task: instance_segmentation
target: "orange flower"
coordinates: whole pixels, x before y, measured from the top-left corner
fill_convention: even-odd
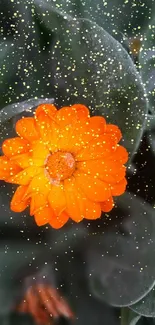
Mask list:
[[[2,147],[4,155],[0,157],[0,179],[10,183],[18,184],[19,186],[13,196],[11,203],[11,211],[20,212],[30,205],[30,215],[34,215],[36,223],[40,226],[48,223],[54,228],[61,228],[67,221],[70,218],[76,222],[80,222],[83,218],[90,219],[98,219],[101,215],[101,211],[108,212],[114,207],[113,196],[123,195],[127,183],[125,178],[126,168],[124,165],[127,162],[128,156],[126,149],[122,146],[118,144],[122,136],[118,127],[111,124],[106,124],[105,118],[98,116],[90,117],[88,109],[83,105],[77,104],[70,107],[64,107],[59,110],[52,104],[41,105],[36,109],[34,117],[26,117],[19,120],[16,124],[16,132],[18,136],[4,141]]]

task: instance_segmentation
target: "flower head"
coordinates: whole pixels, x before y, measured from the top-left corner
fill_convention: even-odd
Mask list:
[[[83,218],[90,219],[96,219],[100,217],[102,212],[108,212],[114,207],[113,197],[123,194],[125,190],[127,182],[125,177],[126,169],[124,165],[128,159],[128,155],[126,149],[122,146],[118,144],[122,136],[118,127],[111,124],[106,124],[105,118],[98,116],[90,117],[88,108],[83,105],[77,104],[70,107],[64,107],[59,110],[52,104],[39,105],[35,112],[34,117],[25,117],[17,121],[16,128],[17,137],[5,140],[2,145],[3,154],[0,158],[0,179],[10,183],[19,185],[13,196],[11,203],[11,210],[17,212],[23,211],[26,207],[30,206],[30,215],[34,215],[35,220],[38,225],[43,225],[48,223],[54,228],[61,228],[67,221],[70,218],[76,222],[80,222]]]

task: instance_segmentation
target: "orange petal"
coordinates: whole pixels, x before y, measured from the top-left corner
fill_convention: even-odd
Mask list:
[[[74,175],[74,176],[79,187],[86,196],[88,198],[93,201],[98,202],[107,200],[111,195],[111,191],[109,185],[101,180],[96,178],[97,177],[90,176],[87,174],[75,172]]]
[[[83,200],[83,199],[80,194],[77,190],[74,177],[67,179],[64,181],[64,188],[66,199],[66,206],[67,204],[66,210],[70,217],[70,218],[76,222],[80,222],[84,217],[85,213],[85,206]]]
[[[36,129],[36,123],[34,118],[32,117],[25,117],[17,121],[16,126],[16,131],[19,136],[31,142],[32,141],[37,140],[39,138],[39,134]]]
[[[20,212],[24,211],[27,207],[29,205],[30,201],[29,199],[24,199],[24,196],[26,192],[27,188],[27,186],[19,186],[15,192],[12,198],[10,206],[11,210],[15,212]]]
[[[85,218],[91,220],[95,220],[101,217],[101,208],[100,203],[94,202],[90,200],[87,199],[86,203],[85,201],[86,209]]]
[[[44,171],[42,168],[42,173],[34,177],[31,181],[29,185],[27,190],[26,195],[28,197],[33,196],[31,195],[37,192],[40,193],[43,193],[45,196],[48,195],[51,189],[52,185],[51,186],[50,182],[46,176]]]
[[[90,113],[88,108],[84,105],[80,104],[75,104],[71,107],[74,109],[76,109],[77,114],[78,118],[78,120],[81,120],[86,119],[90,117]]]
[[[40,166],[39,162],[41,161],[37,159],[32,159],[32,154],[29,153],[31,152],[28,152],[26,153],[14,156],[11,158],[10,159],[11,161],[15,163],[23,169],[28,168],[30,166]]]
[[[42,171],[43,173],[43,168],[34,166],[32,166],[27,168],[22,171],[21,171],[17,174],[7,179],[8,182],[11,183],[22,185],[28,185],[34,176],[39,175]]]
[[[112,196],[107,200],[105,201],[100,203],[101,205],[101,210],[104,212],[108,212],[112,210],[114,206],[114,202]]]
[[[46,160],[50,153],[48,149],[45,144],[41,141],[39,141],[35,142],[31,147],[31,150],[32,160],[34,160],[34,163],[38,166],[44,166]]]
[[[101,215],[101,210],[100,203],[92,202],[94,201],[89,200],[86,196],[81,190],[77,183],[75,178],[73,177],[69,180],[70,179],[64,181],[64,186],[66,190],[67,206],[66,210],[70,216],[70,218],[77,222],[81,221],[84,218],[91,220],[90,219],[94,220],[99,218]]]
[[[43,207],[47,206],[47,198],[44,194],[40,193],[34,193],[34,195],[33,193],[31,197],[30,208],[30,214],[31,216],[35,214],[40,208],[45,208]]]
[[[104,118],[100,116],[94,116],[90,118],[90,122],[89,126],[91,130],[90,129],[91,133],[92,139],[98,135],[100,135],[104,133],[106,129],[106,122]]]
[[[93,159],[99,159],[103,157],[107,157],[111,155],[113,155],[112,154],[116,148],[116,143],[114,139],[109,135],[103,134],[91,141],[88,145],[84,146],[82,150],[79,151],[76,155],[76,160],[79,161],[83,161]]]
[[[69,218],[69,215],[64,211],[62,212],[61,212],[59,216],[54,216],[50,218],[49,223],[52,227],[56,229],[60,229],[67,222]]]
[[[49,151],[43,143],[37,142],[30,147],[32,147],[30,151],[26,153],[14,156],[11,159],[10,157],[11,161],[13,161],[23,169],[24,169],[30,166],[35,166],[40,167],[44,165],[47,157],[49,155]],[[42,154],[40,154],[40,149],[41,151]]]
[[[53,116],[54,118],[57,111],[56,107],[54,107],[56,106],[52,104],[48,104],[44,103],[46,104],[42,104],[38,106],[35,112],[35,117],[38,118],[40,114],[44,113],[45,114],[51,118],[52,120],[53,118]]]
[[[63,150],[67,150],[72,152],[76,152],[78,148],[78,150],[82,147],[84,143],[90,141],[90,130],[88,130],[88,126],[90,118],[89,115],[89,110],[83,105],[78,104],[70,107],[64,107],[59,110],[56,115],[56,119],[55,121],[60,125],[61,129],[61,131],[59,135],[59,140],[58,145],[59,149]]]
[[[88,108],[86,106],[79,104],[74,104],[76,105],[63,107],[62,108],[58,110],[56,115],[55,118],[55,122],[59,124],[62,128],[63,127],[67,125],[72,125],[79,121],[79,120],[82,121],[87,120],[90,116]]]
[[[77,153],[88,145],[89,147],[89,143],[93,140],[96,139],[96,141],[99,137],[99,135],[103,134],[105,130],[105,126],[106,126],[104,118],[97,116],[89,118],[90,117],[88,117],[82,120],[80,119],[74,124],[73,125],[71,130],[70,133],[66,133],[66,137],[65,135],[65,130],[64,133],[63,138],[65,139],[66,138],[68,143],[69,143],[69,148],[73,153]],[[67,125],[67,132],[69,128]]]
[[[58,136],[55,133],[56,141],[54,141],[53,135],[52,137],[52,141],[50,142],[54,143],[55,142],[57,146],[58,149],[64,151],[73,152],[73,148],[71,142],[70,144],[70,139],[72,135],[73,131],[73,129],[72,125],[69,125],[62,127],[61,131]],[[55,151],[55,148],[53,148],[50,146],[51,151]]]
[[[58,143],[57,145],[60,151],[61,150],[72,151],[73,146],[74,145],[70,144],[70,139],[72,136],[74,130],[75,124],[79,121],[77,111],[75,107],[74,109],[71,105],[71,107],[64,107],[59,110],[58,111],[56,115],[56,123],[58,123],[61,129],[57,138],[58,139]]]
[[[20,167],[23,169],[27,168],[28,167],[32,164],[31,161],[30,157],[31,157],[29,152],[26,153],[17,155],[10,158],[10,162],[11,161],[15,163]]]
[[[61,213],[66,207],[66,200],[64,190],[64,188],[62,184],[58,184],[60,185],[53,185],[49,194],[48,197],[49,204],[52,208],[57,216],[59,216]]]
[[[120,181],[121,182],[114,184],[116,185],[111,186],[111,195],[114,196],[118,196],[122,195],[125,191],[126,189],[127,181],[124,177],[124,179]]]
[[[123,164],[125,164],[128,160],[128,153],[126,149],[122,146],[121,145],[117,145],[115,152],[108,158],[113,160],[114,159],[118,161]]]
[[[58,148],[57,144],[60,131],[60,127],[56,124],[54,120],[51,119],[48,115],[43,112],[37,116],[37,128],[43,143],[47,145],[50,150],[53,151],[57,150]]]
[[[79,162],[77,162],[77,169],[82,171],[83,173],[87,173],[88,175],[95,176],[100,179],[110,184],[110,183],[114,183],[119,181],[125,177],[126,167],[124,166],[119,162],[118,161],[105,159],[106,160],[100,159],[96,159],[98,160],[90,160]]]
[[[5,156],[6,155],[8,157],[13,157],[11,156],[15,155],[27,152],[29,148],[29,143],[24,139],[19,138],[21,137],[14,137],[16,138],[7,139],[3,142],[2,146],[2,150]]]
[[[88,121],[82,121],[80,120],[75,123],[76,124],[64,126],[61,131],[59,135],[59,137],[58,148],[62,150],[66,150],[71,152],[74,153],[78,152],[83,146],[89,143],[90,139],[89,119],[86,120]]]
[[[41,208],[35,212],[34,217],[36,222],[38,226],[42,226],[48,223],[51,218],[55,218],[54,212],[48,205],[46,206],[42,208]]]
[[[78,116],[76,110],[76,109],[71,106],[65,106],[67,107],[62,107],[62,108],[58,110],[56,115],[55,118],[56,123],[57,123],[62,127],[64,127],[68,125],[72,125],[73,123],[77,122],[78,118]]]
[[[118,126],[111,124],[107,124],[106,127],[106,133],[108,133],[112,135],[117,142],[119,142],[121,140],[122,136],[122,134]]]
[[[9,160],[4,156],[0,156],[0,179],[2,180],[6,180],[11,176],[15,175],[15,174],[20,172],[21,170],[21,169],[16,163]]]

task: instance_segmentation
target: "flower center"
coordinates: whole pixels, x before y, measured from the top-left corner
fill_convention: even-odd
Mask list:
[[[75,169],[75,160],[72,154],[68,152],[64,152],[58,151],[48,156],[46,163],[46,170],[47,170],[49,175],[52,179],[61,181],[67,179],[65,178],[69,178],[71,176]]]

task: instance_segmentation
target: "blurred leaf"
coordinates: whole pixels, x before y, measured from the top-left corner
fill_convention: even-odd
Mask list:
[[[18,315],[14,313],[15,314],[12,314],[8,316],[0,317],[0,324],[3,325],[35,325],[31,317],[27,315]]]
[[[144,298],[135,304],[130,307],[133,311],[143,316],[150,317],[155,317],[155,286]]]
[[[16,301],[21,297],[23,286],[22,288],[23,283],[21,281],[24,277],[27,268],[28,273],[33,273],[32,266],[38,254],[43,254],[43,249],[40,245],[36,245],[36,243],[25,241],[27,240],[13,241],[9,241],[8,239],[5,241],[1,241],[0,246],[0,315],[5,314],[9,312],[13,308]]]
[[[134,152],[139,144],[145,122],[145,115],[147,111],[147,103],[145,98],[143,86],[135,67],[132,61],[126,52],[119,43],[101,28],[89,21],[79,20],[66,25],[59,38],[55,43],[54,50],[52,47],[52,59],[51,63],[53,68],[53,76],[55,88],[55,97],[57,105],[66,105],[78,102],[84,103],[91,108],[92,114],[99,115],[103,115],[107,118],[108,122],[117,124],[121,129],[123,134],[124,144],[130,152],[130,154]]]
[[[120,31],[124,33],[129,34],[136,35],[141,34],[149,20],[151,13],[154,0],[140,0],[136,3],[134,0],[128,1],[120,0],[116,0],[106,1],[98,0],[94,2],[94,0],[88,0],[84,2],[81,0],[74,0],[70,1],[60,0],[55,1],[53,0],[34,0],[37,10],[40,15],[40,17],[48,28],[53,31],[53,28],[57,28],[60,29],[61,27],[58,22],[60,16],[65,16],[67,20],[71,17],[76,18],[82,18],[91,20],[92,22],[96,22],[97,24],[105,29],[110,33],[116,33]]]
[[[87,244],[88,246],[87,253],[85,257],[87,262],[88,268],[87,273],[89,277],[91,292],[100,299],[114,306],[126,306],[134,304],[147,295],[147,294],[153,287],[155,279],[155,265],[154,261],[155,247],[154,237],[155,239],[155,225],[154,210],[142,200],[132,194],[126,192],[123,196],[117,199],[117,208],[114,209],[103,222],[110,225],[111,221],[113,221],[113,229],[106,229],[100,235],[97,231],[90,235],[90,239]],[[105,226],[100,223],[100,224],[101,230]],[[116,225],[115,220],[119,221]]]
[[[142,79],[145,85],[149,100],[149,107],[151,112],[155,113],[155,15],[154,15],[151,22],[150,22],[144,35],[144,39],[142,44],[142,48],[139,55],[140,70],[142,77]]]
[[[75,320],[72,324],[79,325],[120,325],[119,312],[117,309],[107,305],[107,304],[97,300],[91,293],[88,284],[85,266],[86,266],[85,259],[84,260],[78,246],[77,249],[74,249],[68,245],[68,249],[65,250],[65,255],[62,251],[57,256],[56,261],[57,269],[61,272],[56,272],[59,276],[57,286],[62,294],[68,301],[70,306],[75,314]],[[83,250],[86,248],[83,246]]]
[[[128,308],[121,308],[121,325],[136,325],[141,317],[142,316],[137,315],[136,313],[132,311]]]
[[[1,91],[7,91],[8,87],[11,86],[11,82],[14,75],[17,71],[20,58],[22,56],[23,52],[19,47],[17,43],[17,42],[12,43],[11,39],[8,41],[1,41],[0,44],[0,87]]]
[[[1,14],[4,15],[5,19],[0,19],[0,24],[2,32],[2,36],[4,36],[1,41],[0,56],[1,61],[0,68],[1,73],[0,82],[0,90],[1,94],[0,101],[0,108],[2,108],[6,105],[13,102],[28,99],[32,97],[39,98],[51,97],[52,89],[49,67],[49,57],[47,52],[40,48],[40,37],[41,32],[38,27],[35,17],[33,1],[29,1],[25,0],[21,1],[15,0],[12,2],[8,0],[1,0],[1,7],[3,8]]]

